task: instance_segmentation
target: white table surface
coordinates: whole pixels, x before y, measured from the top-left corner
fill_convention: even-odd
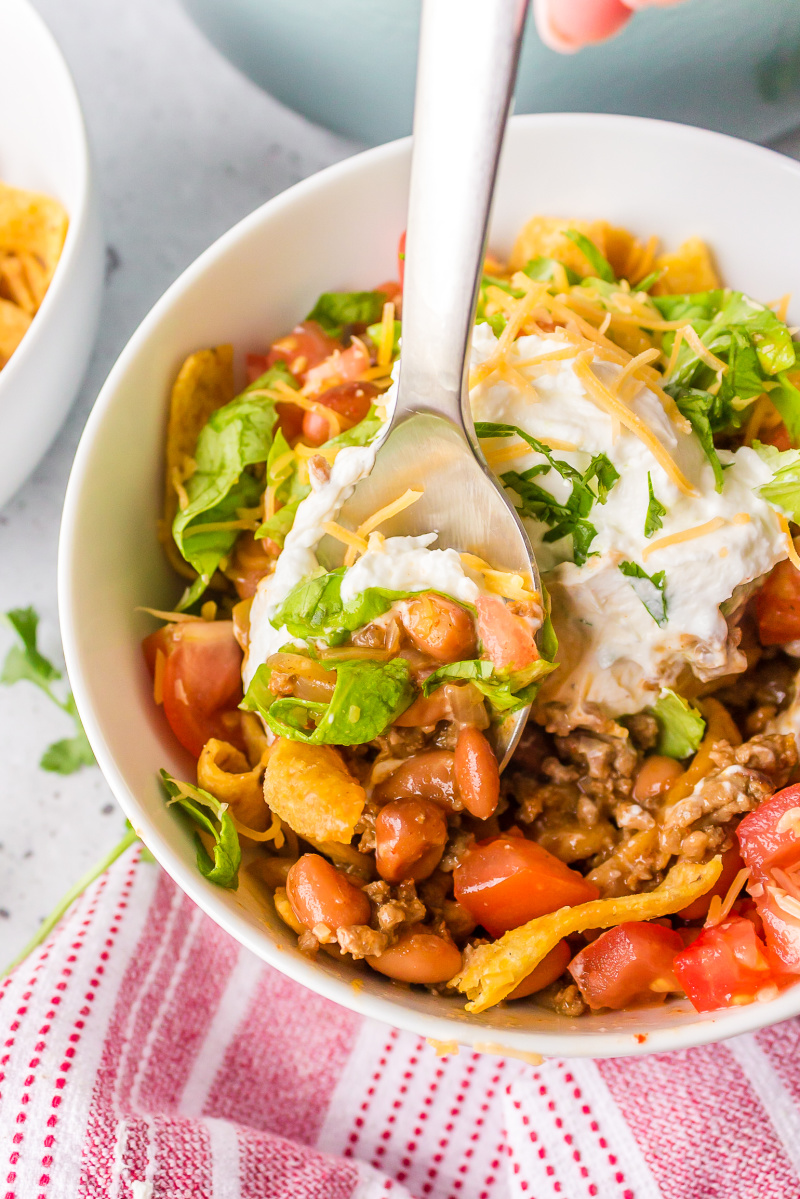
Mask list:
[[[108,371],[135,327],[172,280],[210,243],[246,213],[291,184],[354,151],[354,146],[305,122],[256,89],[223,60],[197,32],[175,0],[33,0],[62,45],[82,98],[98,169],[107,243],[107,285],[99,338],[82,391],[55,445],[23,489],[0,512],[0,611],[34,604],[41,616],[41,648],[60,662],[56,599],[56,550],[61,506],[71,461],[86,417]],[[37,762],[48,743],[71,733],[69,722],[31,685],[0,688],[0,967],[17,952],[71,884],[114,845],[123,833],[123,817],[96,767],[65,778],[40,771]],[[779,148],[800,160],[800,134],[785,140]],[[11,643],[10,633],[0,628],[0,656]]]

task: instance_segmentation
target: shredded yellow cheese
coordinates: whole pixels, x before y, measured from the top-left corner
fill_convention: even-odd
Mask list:
[[[723,372],[727,371],[727,364],[713,354],[702,342],[698,334],[689,323],[682,327],[683,338],[701,360],[713,370]]]
[[[324,532],[349,547],[354,547],[360,554],[366,552],[367,546],[366,540],[360,537],[352,531],[347,529],[335,522],[330,521],[328,522],[323,522],[321,526]]]
[[[381,508],[359,526],[354,535],[364,542],[365,549],[370,548],[369,536],[381,524],[402,512],[421,498],[424,490],[408,488],[402,496]],[[352,565],[356,558],[358,550],[352,544],[348,549],[345,559],[345,566]]]
[[[779,524],[786,537],[787,547],[787,555],[792,564],[796,569],[800,570],[800,557],[797,552],[790,530],[789,524],[787,519],[783,514],[776,512],[776,516]]]
[[[593,371],[590,364],[586,359],[579,356],[575,361],[574,372],[583,383],[590,395],[608,414],[640,439],[680,490],[687,495],[697,495],[696,490],[685,477],[666,449],[641,418],[629,408],[603,384]]]
[[[484,450],[485,457],[490,465],[494,467],[527,454],[535,452],[524,442],[518,440],[515,444],[492,449]],[[579,448],[576,444],[549,437],[540,436],[536,438],[549,448],[566,452],[574,452]]]
[[[644,351],[629,361],[622,369],[614,382],[614,390],[615,394],[619,395],[627,379],[631,377],[636,377],[636,372],[642,367],[652,362],[660,357],[660,352],[657,348],[653,347]],[[637,378],[640,383],[644,381]]]
[[[652,542],[642,550],[642,558],[645,562],[653,552],[715,532],[729,523],[722,517],[716,517],[701,525],[685,530],[664,536]]]
[[[385,369],[391,364],[393,354],[395,306],[393,302],[387,301],[383,306],[381,326],[380,343],[377,355],[377,365]]]
[[[478,556],[464,552],[459,555],[465,566],[483,575],[487,590],[504,598],[528,602],[539,602],[540,595],[529,586],[530,580],[519,573],[502,571],[493,568]]]
[[[705,927],[712,927],[723,922],[727,917],[746,882],[750,873],[748,868],[744,868],[737,873],[723,901],[718,895],[712,896],[709,906]]]
[[[281,849],[285,840],[281,820],[273,812],[270,827],[263,832],[244,825],[231,813],[231,819],[236,830],[239,834],[257,842],[274,841],[276,848]]]

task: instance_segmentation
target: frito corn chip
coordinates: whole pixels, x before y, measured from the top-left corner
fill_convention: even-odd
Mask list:
[[[675,913],[709,890],[718,879],[722,868],[721,857],[716,857],[707,864],[679,863],[672,868],[660,886],[652,892],[597,900],[559,910],[531,921],[506,933],[494,943],[479,946],[469,957],[466,967],[450,983],[472,1000],[465,1006],[469,1012],[480,1013],[504,999],[542,960],[564,937],[590,929],[609,928],[627,921],[649,920]]]
[[[311,745],[279,738],[273,745],[268,759],[264,781],[264,795],[269,807],[299,835],[313,841],[347,844],[351,841],[366,801],[365,789],[350,774],[338,749],[328,745]]]
[[[719,288],[721,284],[708,247],[703,241],[697,238],[691,238],[682,244],[677,251],[656,257],[653,268],[664,272],[652,289],[652,294],[657,295],[693,293]]]
[[[8,300],[0,298],[0,370],[4,366],[19,344],[31,323],[31,316],[20,307]]]
[[[196,574],[179,553],[171,533],[174,518],[185,492],[183,486],[192,473],[194,453],[198,435],[214,411],[228,403],[234,398],[233,349],[230,344],[195,352],[185,360],[172,388],[166,444],[164,516],[161,531],[161,540],[170,563],[176,571],[185,577],[194,579]]]
[[[33,254],[46,272],[48,284],[52,277],[62,251],[68,227],[68,216],[60,203],[50,197],[16,188],[0,182],[0,252],[10,254]]]

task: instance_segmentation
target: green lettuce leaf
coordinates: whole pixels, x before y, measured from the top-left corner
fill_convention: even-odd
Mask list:
[[[160,774],[163,785],[169,797],[168,806],[177,803],[191,818],[194,822],[214,839],[213,861],[199,836],[195,834],[197,865],[201,874],[211,882],[223,888],[235,890],[238,886],[238,872],[241,861],[241,851],[237,832],[226,804],[221,803],[207,791],[176,779],[162,768]]]
[[[567,229],[564,235],[577,246],[592,268],[599,279],[609,283],[614,283],[616,279],[615,273],[609,262],[602,254],[594,242],[583,234],[573,229]]]
[[[655,496],[650,472],[648,472],[648,491],[649,499],[645,522],[644,533],[645,537],[649,538],[662,527],[663,522],[662,518],[666,515],[666,509]]]
[[[702,715],[682,698],[669,689],[663,689],[657,702],[649,710],[659,725],[659,737],[656,748],[659,754],[678,759],[683,759],[693,754],[697,749],[705,733],[706,723]]]
[[[580,283],[580,276],[570,268],[563,265],[552,258],[544,256],[538,256],[528,261],[522,271],[533,280],[550,282],[554,280],[559,266],[562,266],[566,274],[568,284],[572,286]]]
[[[784,371],[777,375],[778,387],[769,390],[770,399],[778,411],[787,429],[792,444],[800,447],[800,391]]]
[[[95,765],[95,758],[87,738],[71,691],[67,691],[62,701],[51,686],[62,678],[62,672],[39,651],[37,643],[39,618],[33,607],[8,611],[3,619],[17,635],[19,643],[9,649],[0,672],[0,684],[9,685],[24,681],[34,684],[63,712],[72,720],[75,732],[73,736],[53,743],[45,751],[39,763],[41,769],[65,775],[73,773],[82,767]]]
[[[272,445],[276,416],[275,402],[257,392],[270,388],[279,379],[296,388],[298,384],[283,363],[279,363],[254,382],[239,396],[213,414],[199,434],[194,456],[197,468],[185,486],[189,502],[186,508],[178,510],[173,523],[173,537],[182,556],[198,572],[198,578],[182,597],[179,610],[187,608],[201,596],[222,558],[230,553],[240,533],[238,529],[202,529],[206,525],[236,521],[238,509],[256,507],[264,491],[264,482],[246,468],[267,462]]]
[[[752,446],[773,472],[773,478],[771,482],[759,488],[759,494],[795,523],[800,522],[800,450],[779,451],[774,447],[756,442]]]
[[[346,326],[357,325],[369,326],[380,320],[387,297],[383,291],[356,291],[323,293],[305,319],[315,321],[332,337],[340,337]]]
[[[401,341],[402,325],[400,320],[394,320],[393,326],[392,359],[396,358],[399,354]],[[376,346],[380,346],[382,341],[383,331],[382,322],[378,322],[368,326],[366,332],[372,341]]]
[[[619,562],[619,570],[629,579],[636,594],[655,621],[662,628],[667,622],[667,606],[665,593],[666,579],[664,570],[651,576],[646,573],[638,564],[627,561]]]
[[[715,480],[715,490],[721,493],[723,486],[723,470],[715,447],[711,416],[717,403],[717,399],[706,391],[691,389],[674,394],[676,404],[681,414],[688,419],[712,467]]]
[[[557,668],[555,663],[540,658],[530,667],[523,671],[505,673],[496,671],[490,662],[483,660],[469,660],[447,664],[438,668],[423,682],[422,693],[427,696],[444,684],[458,680],[472,682],[498,712],[506,714],[525,707],[532,702],[544,677]]]
[[[336,683],[330,703],[275,697],[269,689],[269,665],[259,666],[241,705],[242,709],[258,711],[276,735],[310,744],[358,745],[368,743],[383,733],[413,702],[415,691],[410,675],[410,664],[403,658],[386,662],[363,660],[345,660],[330,664],[320,663],[325,669],[336,671]]]

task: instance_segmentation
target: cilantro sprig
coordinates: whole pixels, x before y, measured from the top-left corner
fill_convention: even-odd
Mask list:
[[[62,700],[52,687],[62,679],[62,672],[39,651],[37,643],[39,616],[32,607],[22,609],[12,609],[5,614],[5,621],[17,635],[18,644],[12,645],[6,656],[0,675],[0,683],[9,686],[25,680],[38,687],[63,712],[73,721],[75,732],[73,736],[55,742],[48,747],[40,761],[41,769],[65,775],[72,774],[82,767],[94,765],[95,759],[79,717],[72,692],[68,690]]]

